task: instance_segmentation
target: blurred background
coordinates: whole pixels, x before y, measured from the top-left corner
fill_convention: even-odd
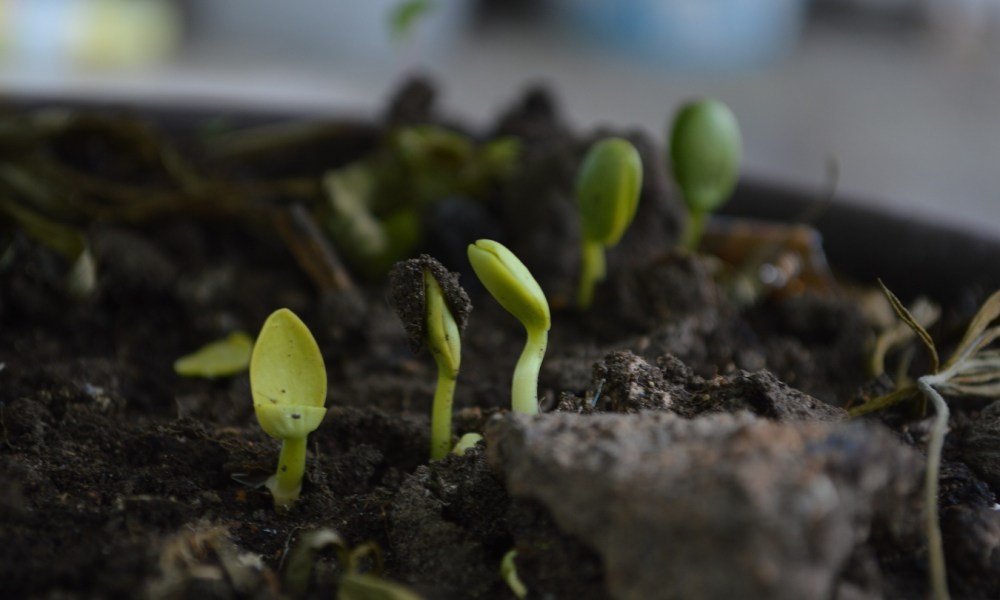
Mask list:
[[[823,186],[827,162],[834,157],[840,165],[839,194],[1000,236],[1000,0],[345,0],[0,0],[0,93],[162,105],[263,108],[320,115],[375,115],[407,73],[429,73],[440,86],[444,109],[473,126],[488,124],[527,84],[546,83],[553,89],[572,125],[583,128],[606,124],[641,127],[662,139],[667,121],[681,100],[708,95],[726,101],[739,117],[744,137],[744,174],[817,190]]]

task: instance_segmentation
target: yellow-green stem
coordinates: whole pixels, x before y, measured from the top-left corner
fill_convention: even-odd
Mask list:
[[[547,330],[527,330],[527,341],[515,368],[512,385],[512,411],[528,414],[538,414],[539,410],[538,404],[537,385],[539,371],[546,350],[548,334]]]
[[[605,278],[606,272],[605,249],[602,243],[585,238],[582,242],[581,255],[581,268],[576,300],[578,310],[587,310],[592,303],[596,284]]]
[[[277,471],[267,483],[267,487],[271,492],[277,507],[286,507],[298,499],[300,494],[306,459],[306,449],[307,437],[300,438],[287,438],[282,442]]]
[[[945,378],[940,374],[921,377],[917,382],[918,387],[931,401],[935,409],[935,416],[932,426],[928,447],[924,490],[930,573],[931,595],[934,600],[949,600],[950,596],[947,584],[947,575],[938,512],[938,493],[941,456],[948,425],[950,412],[946,402],[933,386]]]
[[[451,431],[453,398],[456,385],[456,377],[451,376],[447,370],[439,368],[437,385],[433,402],[431,425],[431,449],[430,456],[433,461],[444,458],[451,450],[452,433]]]
[[[682,239],[681,248],[692,253],[698,249],[704,230],[706,222],[709,214],[703,211],[691,210],[689,213],[688,221],[684,230]]]

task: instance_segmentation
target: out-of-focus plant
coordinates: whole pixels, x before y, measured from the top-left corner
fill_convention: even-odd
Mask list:
[[[319,217],[339,250],[355,269],[370,277],[381,277],[396,262],[410,255],[422,239],[421,215],[433,203],[450,198],[482,199],[490,188],[510,176],[516,166],[520,151],[520,144],[513,138],[498,138],[481,145],[462,134],[436,126],[420,125],[401,128],[390,134],[387,145],[371,156],[328,172],[324,177],[325,202],[319,212]]]
[[[214,341],[189,354],[177,359],[174,364],[174,369],[177,374],[186,377],[201,377],[210,378],[230,376],[246,371],[249,366],[253,345],[253,339],[243,331],[237,331],[219,340]]]
[[[683,198],[689,210],[689,220],[683,233],[682,248],[691,251],[697,249],[708,215],[718,209],[727,201],[737,182],[741,151],[741,137],[737,121],[731,110],[720,101],[704,99],[684,104],[678,111],[673,120],[669,137],[669,143],[672,171]]]
[[[616,246],[635,216],[642,184],[642,163],[638,152],[628,140],[617,138],[609,138],[600,141],[592,146],[579,167],[576,183],[576,193],[582,228],[581,259],[581,268],[576,301],[577,308],[584,311],[591,306],[595,285],[606,277],[605,249]]]
[[[404,586],[381,577],[383,569],[381,551],[374,542],[368,542],[352,548],[336,530],[323,528],[305,533],[289,550],[283,560],[282,577],[285,591],[297,598],[307,595],[318,553],[326,548],[334,548],[342,572],[336,597],[340,600],[420,600],[420,596]],[[370,571],[362,571],[361,563],[368,558],[375,564]]]

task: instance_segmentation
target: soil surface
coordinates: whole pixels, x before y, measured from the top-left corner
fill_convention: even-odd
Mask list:
[[[180,190],[203,200],[161,209],[78,210],[63,220],[85,233],[96,269],[95,284],[83,298],[67,293],[67,260],[0,211],[0,594],[10,598],[334,598],[348,570],[331,546],[318,549],[310,572],[294,581],[289,559],[311,531],[331,528],[352,548],[371,541],[379,550],[352,567],[407,586],[425,598],[512,598],[499,566],[510,549],[529,598],[740,598],[921,599],[928,595],[922,483],[928,425],[914,402],[869,418],[849,420],[844,407],[893,389],[890,378],[870,376],[866,364],[875,332],[887,325],[871,290],[830,276],[813,246],[793,244],[792,234],[754,240],[752,223],[715,230],[713,240],[738,240],[728,256],[674,252],[685,212],[669,181],[659,142],[641,132],[570,132],[548,92],[530,89],[476,144],[505,135],[521,140],[515,168],[420,207],[421,234],[406,256],[430,255],[455,274],[471,300],[455,399],[454,433],[480,432],[486,439],[464,454],[429,463],[429,414],[437,373],[431,354],[416,351],[390,303],[387,281],[340,259],[351,251],[314,230],[322,221],[315,197],[324,173],[380,153],[397,127],[448,123],[435,113],[434,88],[419,80],[402,88],[380,124],[324,124],[257,147],[246,139],[222,152],[210,142],[240,129],[209,118],[159,119],[108,110],[46,136],[10,136],[0,144],[2,192],[17,191],[7,167],[42,157],[78,174],[70,200],[116,197],[101,181],[148,191],[149,201]],[[301,500],[277,512],[267,489],[247,484],[274,472],[279,445],[257,426],[246,372],[212,379],[179,377],[173,361],[236,330],[256,333],[270,312],[288,306],[310,327],[324,355],[329,383],[327,418],[311,436]],[[945,447],[939,506],[953,598],[1000,598],[1000,518],[994,494],[1000,484],[1000,403],[958,400]],[[626,136],[639,148],[646,171],[637,219],[608,259],[608,276],[585,314],[571,309],[580,244],[572,187],[576,166],[592,141],[609,134]],[[511,376],[525,332],[478,284],[465,256],[467,244],[484,236],[505,243],[532,271],[549,298],[554,320],[538,385],[542,416],[509,414]],[[946,306],[931,332],[944,348],[955,343],[985,290],[970,289],[963,306]],[[927,366],[914,343],[910,374]],[[115,119],[142,133],[108,133]],[[136,138],[165,145],[137,150]],[[4,118],[16,120],[29,113],[9,108]]]

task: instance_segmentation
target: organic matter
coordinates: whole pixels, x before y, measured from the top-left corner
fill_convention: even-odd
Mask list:
[[[881,274],[908,307],[921,293],[941,309],[936,322],[921,319],[946,363],[997,282],[991,264],[1000,244],[925,224],[914,246],[903,243],[916,224],[832,203],[817,223],[833,275],[736,304],[719,281],[719,259],[675,251],[687,210],[666,177],[654,135],[622,130],[573,131],[552,94],[533,89],[480,131],[462,131],[437,111],[434,86],[414,84],[374,121],[303,122],[234,114],[225,121],[187,112],[37,111],[10,103],[0,106],[0,491],[0,576],[4,595],[21,598],[290,598],[331,598],[354,584],[392,581],[425,598],[507,600],[513,596],[499,569],[506,552],[516,548],[516,573],[532,598],[847,598],[925,600],[931,594],[925,478],[933,411],[923,415],[920,392],[857,420],[847,412],[934,372],[915,335],[891,344],[883,363],[891,378],[869,372],[869,343],[896,320],[873,276]],[[368,277],[322,225],[328,200],[322,177],[352,164],[377,164],[400,127],[453,128],[476,149],[513,137],[521,148],[507,177],[481,179],[481,188],[421,186],[450,192],[419,212],[419,248],[454,270],[476,308],[461,336],[461,374],[453,396],[451,433],[480,432],[483,442],[429,461],[437,363],[406,348],[410,334],[393,312],[388,280]],[[285,510],[275,511],[275,496],[260,484],[275,476],[279,443],[259,426],[252,397],[267,388],[245,376],[181,377],[173,369],[177,358],[240,329],[255,335],[276,307],[286,307],[307,324],[316,343],[310,388],[325,370],[329,389],[307,406],[327,414],[303,444],[302,492]],[[936,506],[952,600],[1000,598],[1000,521],[996,448],[1000,433],[996,395],[965,398],[942,386],[951,416],[941,448]],[[607,273],[588,311],[575,310],[581,232],[575,189],[576,170],[593,142],[627,136],[646,165],[636,217],[608,259]],[[548,306],[547,349],[533,386],[540,414],[512,414],[512,372],[526,342],[525,327],[481,286],[467,258],[469,243],[495,239],[528,267]],[[335,527],[345,548],[361,548],[352,577],[329,545],[313,554],[306,578],[286,578],[299,540],[312,530]],[[76,260],[36,236],[41,230],[71,234],[92,256],[93,286],[83,298],[67,293],[66,276]],[[808,205],[814,195],[788,192],[747,178],[727,210],[753,206],[751,195]],[[545,313],[538,296],[525,295],[518,315],[537,325]],[[760,247],[732,244],[733,264],[753,264]],[[32,228],[9,215],[12,204],[58,229]],[[432,163],[455,163],[433,150],[423,155]],[[427,319],[424,306],[405,321]]]

